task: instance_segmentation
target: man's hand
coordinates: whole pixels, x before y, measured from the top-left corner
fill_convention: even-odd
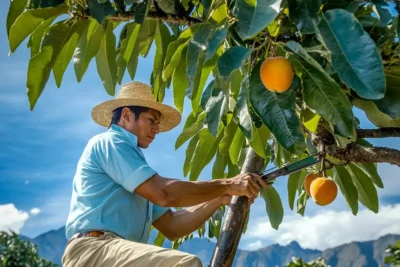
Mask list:
[[[230,185],[229,195],[240,196],[247,196],[249,199],[250,203],[253,203],[255,198],[257,197],[260,191],[260,185],[266,188],[267,184],[263,181],[261,177],[255,174],[250,173],[246,173],[244,174],[240,174],[232,178],[228,178]]]

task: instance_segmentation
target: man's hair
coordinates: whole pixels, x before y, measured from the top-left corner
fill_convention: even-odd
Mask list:
[[[135,121],[137,121],[139,117],[140,114],[144,112],[146,112],[150,109],[148,107],[136,106],[124,106],[118,108],[113,111],[113,115],[112,120],[110,126],[114,124],[118,124],[120,120],[121,116],[122,110],[124,107],[128,107],[130,110],[130,111],[134,113],[135,117]]]

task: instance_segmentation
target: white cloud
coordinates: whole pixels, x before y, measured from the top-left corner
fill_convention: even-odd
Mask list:
[[[40,213],[41,211],[41,210],[37,208],[34,208],[30,210],[30,214],[32,215],[36,215]]]
[[[12,203],[10,204],[0,205],[0,231],[5,231],[9,232],[10,230],[16,232],[17,234],[21,231],[20,230],[24,225],[25,221],[29,218],[29,214],[26,212],[18,210]]]
[[[262,242],[259,239],[258,241],[251,243],[247,244],[244,249],[249,250],[256,250],[262,248],[263,246]]]
[[[369,210],[363,209],[355,216],[348,211],[325,211],[311,217],[307,216],[303,217],[295,216],[291,216],[285,217],[283,223],[279,226],[279,230],[275,230],[271,227],[267,217],[257,220],[255,227],[249,228],[248,233],[242,238],[250,239],[254,242],[265,240],[282,245],[287,245],[292,241],[296,241],[304,248],[317,249],[322,250],[354,241],[364,241],[373,240],[387,234],[400,234],[400,204],[379,207],[380,209],[379,213],[375,214]]]

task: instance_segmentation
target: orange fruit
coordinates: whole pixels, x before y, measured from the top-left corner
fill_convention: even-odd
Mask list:
[[[278,56],[279,57],[271,57],[266,59],[262,64],[260,70],[260,77],[263,84],[269,91],[281,93],[289,89],[293,81],[294,74],[293,73],[293,69],[291,63],[286,58]]]
[[[311,173],[307,175],[304,182],[304,188],[306,192],[309,196],[311,196],[310,189],[311,183],[318,177],[317,174],[313,173]]]
[[[334,201],[337,195],[338,191],[338,190],[337,186],[333,180],[325,178],[326,177],[318,177],[318,178],[311,182],[310,190],[311,196],[315,203],[321,206],[324,206],[329,204]]]

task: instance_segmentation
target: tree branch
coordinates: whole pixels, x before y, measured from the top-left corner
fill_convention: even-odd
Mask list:
[[[400,128],[392,127],[386,127],[388,128],[372,129],[357,129],[357,137],[362,138],[376,138],[395,137],[400,137]]]
[[[202,22],[201,20],[191,17],[184,17],[172,14],[168,14],[162,15],[159,13],[155,11],[149,11],[149,12],[146,18],[148,20],[153,20],[171,23],[176,24],[187,25],[192,26],[190,25],[196,24]],[[106,19],[108,20],[115,21],[129,21],[134,19],[134,12],[132,11],[127,11],[129,12],[120,13],[114,16],[110,16]]]
[[[367,147],[353,143],[350,144],[343,148],[338,147],[332,134],[325,129],[318,127],[318,133],[316,134],[306,130],[310,136],[312,141],[315,146],[318,146],[323,143],[325,144],[326,152],[328,154],[335,158],[345,161],[358,162],[384,162],[399,166],[400,166],[400,150],[393,149],[384,147]]]

